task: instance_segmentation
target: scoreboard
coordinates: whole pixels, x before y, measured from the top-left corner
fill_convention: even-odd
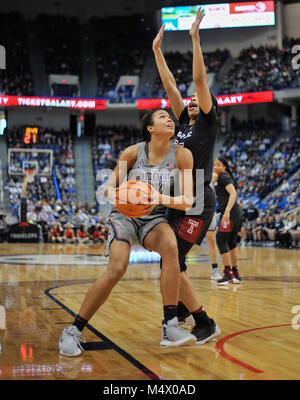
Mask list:
[[[23,137],[23,142],[28,145],[31,144],[36,144],[38,139],[38,129],[37,127],[33,127],[27,126],[26,128],[25,126],[25,131]]]

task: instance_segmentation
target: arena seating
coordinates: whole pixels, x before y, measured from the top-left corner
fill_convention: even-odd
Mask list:
[[[292,38],[286,38],[281,49],[275,46],[262,45],[258,47],[250,47],[242,50],[238,58],[228,72],[225,77],[219,88],[219,94],[250,92],[272,90],[279,90],[285,88],[292,87],[296,78],[299,73],[297,70],[293,70],[290,56],[293,45],[300,42]]]
[[[0,13],[0,44],[6,49],[6,65],[10,67],[5,69],[0,69],[0,95],[8,94],[11,95],[32,95],[34,91],[33,88],[33,78],[29,60],[28,47],[26,41],[24,18],[18,13]]]

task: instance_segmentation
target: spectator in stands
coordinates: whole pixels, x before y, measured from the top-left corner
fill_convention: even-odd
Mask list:
[[[52,210],[51,210],[47,212],[44,218],[46,223],[49,225],[54,225],[56,223],[56,219],[55,218]]]
[[[78,243],[86,243],[90,240],[90,236],[85,226],[84,225],[80,225],[80,228],[77,229],[76,236]]]
[[[76,238],[74,230],[72,225],[68,223],[67,225],[66,223],[66,228],[64,232],[64,242],[67,243],[74,243],[76,242]]]
[[[266,224],[264,228],[264,229],[267,233],[269,241],[274,242],[275,240],[275,234],[276,232],[274,222],[274,218],[271,216],[269,216]]]
[[[284,222],[284,229],[281,230],[279,237],[279,241],[281,245],[287,248],[292,248],[292,244],[293,240],[290,232],[297,228],[297,222],[294,218],[294,214],[290,214]]]
[[[96,224],[94,231],[92,235],[92,239],[94,243],[105,243],[105,233],[104,231],[105,227],[103,230],[100,224]]]
[[[283,222],[280,214],[277,214],[275,217],[274,227],[275,231],[275,246],[278,246],[280,243],[280,236],[281,234],[284,230],[284,224]]]
[[[49,227],[47,223],[45,221],[43,216],[39,216],[41,217],[38,217],[37,225],[40,226],[42,235],[42,239],[44,243],[47,243],[49,240]]]
[[[27,221],[34,224],[37,222],[38,218],[36,212],[35,214],[35,210],[33,206],[31,206],[29,210],[29,212],[27,212],[26,217]]]
[[[82,208],[80,208],[75,215],[75,224],[80,225],[84,224],[87,228],[88,226],[89,216],[84,212]]]
[[[6,214],[0,211],[0,241],[3,242],[7,241],[8,239],[8,226],[6,220]]]
[[[293,247],[297,247],[297,246],[300,241],[300,215],[295,215],[295,220],[296,224],[290,231],[291,236],[293,241]]]
[[[288,190],[290,186],[286,179],[285,178],[280,188],[281,191],[284,192]]]
[[[63,243],[64,241],[64,236],[63,238],[64,231],[62,227],[59,223],[56,223],[53,227],[49,232],[49,242],[58,243]]]
[[[246,210],[246,230],[251,231],[255,228],[256,224],[259,213],[258,214],[258,209],[254,207],[253,203],[250,200],[248,208]]]
[[[253,239],[255,243],[262,240],[262,234],[263,226],[262,221],[260,217],[259,216],[256,220],[256,224],[254,228],[252,230]]]

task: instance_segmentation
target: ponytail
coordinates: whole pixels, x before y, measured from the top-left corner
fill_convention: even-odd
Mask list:
[[[224,157],[218,157],[218,160],[225,166],[226,170],[226,171],[231,177],[233,181],[233,184],[236,190],[237,187],[236,182],[235,180],[232,172],[228,162]]]
[[[143,141],[148,142],[150,142],[151,138],[151,134],[149,132],[146,126],[153,125],[153,121],[152,118],[155,111],[151,111],[147,113],[146,113],[139,122],[137,126],[140,131],[141,132]]]

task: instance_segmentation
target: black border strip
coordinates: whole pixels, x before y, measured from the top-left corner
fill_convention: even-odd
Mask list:
[[[152,380],[162,380],[162,378],[154,373],[141,363],[109,339],[89,324],[87,324],[86,327],[97,336],[110,346],[110,348],[114,350],[127,360],[129,362],[137,368],[149,378]],[[66,285],[56,286],[48,289],[44,292],[47,296],[75,318],[77,315],[66,306],[54,297],[50,292],[50,291],[59,287],[67,286],[71,286],[73,284],[64,284]]]

